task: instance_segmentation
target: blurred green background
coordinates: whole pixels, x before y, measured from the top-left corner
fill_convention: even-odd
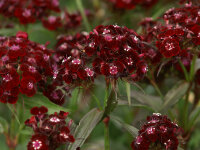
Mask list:
[[[118,12],[113,10],[111,5],[109,5],[106,1],[100,0],[82,0],[85,9],[90,10],[93,16],[88,19],[92,30],[96,26],[100,24],[116,24],[129,27],[137,31],[141,31],[138,24],[143,17],[150,17],[157,18],[164,12],[168,9],[177,5],[177,0],[161,0],[154,6],[151,9],[147,10],[141,7],[137,7],[133,10],[122,12]],[[72,94],[72,97],[66,100],[67,102],[63,107],[71,110],[70,117],[77,123],[88,111],[97,106],[95,101],[90,92],[84,90],[80,88],[75,90]],[[19,30],[23,30],[28,32],[30,40],[40,43],[44,44],[48,41],[51,43],[48,47],[53,49],[56,42],[57,33],[48,30],[43,27],[41,23],[37,22],[38,23],[28,25],[27,29],[17,25],[14,29],[0,29],[0,35],[14,35]],[[125,122],[134,126],[140,128],[144,121],[146,116],[152,114],[150,110],[143,108],[134,107],[125,105],[119,105],[112,114],[119,117]],[[118,127],[111,122],[110,127],[111,150],[131,150],[130,144],[133,140],[132,136],[127,132],[123,129]],[[80,150],[104,150],[104,132],[103,123],[100,123],[93,131],[84,145]],[[16,126],[12,126],[12,129],[21,134],[17,150],[25,150],[30,137],[31,131],[27,129],[25,130],[18,131]],[[104,79],[99,79],[95,84],[92,91],[91,91],[102,103],[105,96],[105,83]],[[199,143],[200,139],[200,128],[192,135],[189,145],[189,150],[200,150],[200,145]],[[60,0],[60,6],[64,9],[66,9],[70,12],[74,12],[78,10],[75,0]],[[0,103],[0,116],[5,119],[9,122],[11,117],[13,117],[12,114],[7,105]],[[20,122],[22,125],[24,120],[30,117],[29,108],[31,107],[23,106],[23,101],[20,96],[18,105],[22,105],[20,110],[15,111],[23,111],[24,117],[21,118]],[[124,83],[120,81],[119,84],[120,97],[119,95],[120,100],[127,101],[126,91]],[[156,95],[156,91],[154,89],[151,85],[146,86],[143,82],[138,85],[148,94]],[[3,134],[0,134],[0,150],[8,150]],[[84,24],[79,28],[63,34],[74,34],[77,32],[86,30]],[[169,84],[169,89],[174,85],[175,79],[169,79],[167,83]],[[140,90],[137,86],[131,84],[131,89]],[[38,97],[38,100],[42,100],[43,97]],[[167,91],[168,89],[164,87],[163,91]],[[77,96],[77,90],[81,96]],[[133,103],[136,101],[132,98]],[[31,103],[31,99],[29,102]],[[17,122],[14,124],[18,124]],[[87,92],[84,94],[82,93]]]

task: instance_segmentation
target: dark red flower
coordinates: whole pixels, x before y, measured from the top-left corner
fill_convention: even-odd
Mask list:
[[[195,25],[190,28],[190,30],[195,34],[192,36],[194,44],[199,45],[200,45],[200,25],[195,24]]]
[[[56,104],[61,105],[63,105],[64,104],[65,96],[61,90],[60,89],[56,89],[56,87],[52,85],[52,86],[49,85],[47,89],[43,92],[44,95],[49,98],[49,100]]]
[[[75,28],[81,25],[82,17],[80,13],[79,12],[71,14],[69,12],[65,11],[64,16],[64,20],[62,21],[64,21],[63,25],[65,28],[65,29],[69,30],[67,29]]]
[[[33,135],[30,142],[28,143],[27,148],[29,150],[49,150],[48,139],[49,138],[45,135],[41,134],[36,134],[34,135]]]
[[[42,106],[40,107],[35,107],[31,109],[31,113],[35,116],[33,116],[25,121],[25,125],[33,128],[34,134],[28,144],[28,149],[33,150],[37,149],[46,150],[53,150],[57,149],[61,145],[69,143],[73,143],[75,140],[72,134],[70,134],[70,127],[72,123],[72,119],[66,126],[66,121],[65,121],[68,115],[68,112],[60,111],[59,113],[55,112],[54,114],[48,115],[47,113],[48,109],[46,107]]]
[[[37,71],[36,67],[32,66],[28,64],[24,64],[20,65],[20,70],[23,71],[23,77],[27,77],[30,76],[36,80],[34,81],[38,81],[37,82],[41,80],[42,78],[41,74]]]
[[[32,115],[40,115],[44,114],[48,112],[48,109],[44,106],[40,106],[42,107],[33,107],[30,111]]]
[[[30,117],[32,118],[26,120],[25,123],[26,126],[34,127],[32,126],[36,127],[37,125],[37,121],[35,116]]]
[[[67,126],[63,126],[60,130],[60,132],[57,138],[57,140],[61,143],[71,142],[72,143],[76,140],[74,138],[70,133],[70,131],[68,127]]]
[[[36,87],[35,86],[36,80],[34,78],[30,77],[23,77],[21,80],[20,85],[20,89],[21,93],[25,94],[30,97],[34,96],[36,92]]]
[[[169,58],[175,56],[179,54],[181,50],[179,45],[179,41],[178,41],[175,39],[169,38],[165,38],[163,41],[159,42],[156,43],[156,45],[161,53],[167,58]]]
[[[2,85],[5,89],[6,90],[11,90],[13,88],[18,86],[20,81],[19,79],[19,75],[15,69],[13,68],[9,69],[7,69],[3,70],[1,74],[2,80]]]
[[[3,90],[2,88],[0,95],[0,102],[5,103],[15,104],[16,103],[18,99],[19,89],[18,87],[15,87],[9,90]]]
[[[27,33],[22,31],[18,31],[16,35],[16,37],[26,39],[28,40],[28,34]]]
[[[62,26],[61,19],[60,17],[52,16],[48,16],[48,18],[47,19],[43,19],[42,22],[44,26],[45,27],[50,30],[55,30],[60,27]]]
[[[178,146],[179,143],[177,137],[179,135],[182,133],[182,129],[178,127],[178,125],[172,122],[171,121],[171,120],[166,117],[168,116],[163,116],[159,114],[153,114],[152,116],[148,116],[147,118],[147,122],[142,126],[138,133],[138,135],[131,145],[133,150],[148,150],[150,147],[156,149],[156,146],[159,145],[165,149],[171,149],[176,150]]]
[[[117,79],[119,77],[127,77],[131,75],[132,73],[137,72],[142,74],[147,72],[139,70],[136,70],[142,67],[137,68],[137,64],[144,58],[142,58],[143,54],[141,52],[143,48],[142,40],[140,36],[137,35],[134,31],[129,29],[125,27],[121,27],[116,25],[109,25],[107,26],[99,25],[91,32],[90,33],[88,40],[88,42],[85,47],[85,51],[88,56],[89,57],[93,56],[94,57],[93,62],[93,69],[96,74],[102,74],[106,76],[107,77],[113,77]],[[135,75],[139,76],[139,73]],[[146,63],[143,60],[144,64]]]
[[[21,8],[17,8],[15,11],[15,15],[19,20],[21,24],[33,23],[37,20],[36,19],[34,14],[35,12],[34,8],[30,8],[32,7],[28,8],[24,8],[26,9]]]

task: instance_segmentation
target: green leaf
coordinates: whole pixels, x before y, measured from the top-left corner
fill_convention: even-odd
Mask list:
[[[187,81],[191,80],[189,78],[189,72],[188,74],[187,70],[180,59],[179,58],[179,63],[181,67],[182,71],[183,70],[186,81]]]
[[[161,107],[162,105],[162,101],[160,97],[150,95],[142,93],[143,92],[136,91],[132,91],[131,93],[131,97],[132,97],[139,102],[145,105],[149,106],[157,112]]]
[[[79,124],[75,130],[75,137],[76,141],[72,144],[71,143],[68,150],[76,150],[77,147],[81,147],[84,143],[85,141],[88,137],[99,122],[102,119],[103,115],[103,111],[100,111],[96,108],[93,109],[89,112],[80,120]]]
[[[17,30],[14,28],[7,28],[9,29],[4,28],[0,30],[0,35],[7,36],[14,36],[16,34]]]
[[[85,13],[83,5],[82,0],[76,0],[76,3],[79,10],[83,19],[83,22],[88,32],[92,31],[91,30],[91,28],[89,22]]]
[[[79,88],[75,88],[72,93],[72,95],[69,102],[69,108],[74,111],[76,111],[78,107],[78,102],[80,98],[79,95],[80,97],[81,89]]]
[[[164,103],[160,110],[161,112],[161,110],[164,111],[168,110],[168,108],[169,108],[178,102],[185,94],[189,86],[190,85],[186,82],[181,82],[179,83],[172,88],[172,89],[168,91],[164,98]]]
[[[131,88],[129,83],[127,82],[125,82],[126,86],[126,91],[129,105],[131,105]]]
[[[152,112],[152,113],[155,112],[150,106],[145,105],[137,103],[133,103],[130,105],[128,103],[126,100],[118,100],[118,106],[125,106],[129,105],[129,106],[138,108],[142,108]]]
[[[123,122],[119,117],[112,115],[110,117],[112,122],[118,127],[121,128],[123,128],[135,138],[138,134],[138,129],[136,128],[135,127]]]
[[[20,101],[22,104],[24,100],[24,102],[25,106],[29,108],[31,108],[37,106],[42,106],[42,105],[48,108],[48,112],[51,113],[57,112],[60,111],[71,112],[70,110],[61,106],[57,105],[53,103],[46,97],[42,94],[37,94],[32,97],[28,97],[24,95],[20,95],[21,100]]]
[[[192,128],[192,126],[194,126],[197,120],[200,115],[200,107],[196,107],[191,113],[189,117],[189,124],[188,122],[189,126],[188,124],[188,129]]]
[[[33,133],[34,132],[30,129],[23,129],[25,130],[21,130],[20,133],[20,134],[27,135],[32,135]]]
[[[0,134],[6,132],[7,134],[8,130],[8,126],[9,127],[8,123],[4,118],[0,117]]]

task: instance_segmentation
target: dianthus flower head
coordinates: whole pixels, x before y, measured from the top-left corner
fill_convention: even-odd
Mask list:
[[[125,9],[129,10],[133,9],[138,5],[140,5],[146,8],[150,8],[151,7],[155,4],[156,4],[158,0],[107,0],[114,4],[115,7],[119,9]]]
[[[137,72],[140,72],[141,78],[146,72],[141,73],[140,70],[141,70],[140,66],[140,62],[144,62],[141,51],[143,47],[142,41],[141,37],[137,35],[137,33],[132,30],[125,27],[121,27],[116,25],[110,25],[106,26],[100,25],[95,28],[89,35],[88,41],[85,47],[85,52],[88,56],[89,57],[93,57],[93,70],[94,70],[96,74],[101,74],[107,77],[115,78],[122,77],[127,77],[132,74],[137,74],[138,76]]]
[[[37,91],[37,87],[41,85],[40,83],[44,82],[46,85],[46,78],[52,76],[53,74],[51,63],[52,62],[51,57],[52,51],[46,48],[46,46],[33,42],[28,39],[28,33],[19,31],[16,36],[6,37],[0,37],[0,86],[3,87],[0,97],[0,102],[5,103],[9,103],[13,104],[17,102],[18,98],[18,94],[21,93],[31,97],[35,95]]]
[[[22,24],[34,23],[36,20],[40,20],[45,16],[51,15],[50,14],[51,11],[56,12],[60,12],[59,4],[59,0],[32,0],[28,1],[24,0],[14,0],[16,1],[10,0],[1,0],[0,7],[0,13],[5,16],[8,17],[14,17],[18,18],[19,22]]]
[[[159,146],[161,149],[163,148],[167,150],[176,150],[178,146],[179,143],[177,137],[179,135],[182,133],[182,129],[176,124],[172,122],[171,121],[167,116],[164,116],[160,114],[156,113],[155,112],[152,116],[148,116],[147,118],[147,122],[142,126],[138,133],[138,135],[131,145],[133,150],[143,150],[154,149],[159,148],[155,146]]]
[[[46,107],[42,106],[40,107],[33,107],[31,110],[31,114],[35,115],[33,116],[27,120],[25,122],[26,125],[33,128],[34,133],[27,146],[28,150],[33,150],[37,149],[46,150],[54,150],[60,146],[64,144],[71,143],[73,143],[75,140],[73,136],[70,132],[70,128],[71,122],[67,125],[65,120],[68,116],[68,112],[66,112],[60,111],[59,113],[55,112],[54,114],[48,115],[47,113],[48,109]]]
[[[188,39],[191,39],[192,43],[196,44],[194,45],[199,45],[200,43],[200,16],[199,14],[200,6],[199,4],[195,5],[196,4],[188,3],[190,4],[185,4],[185,5],[179,8],[174,8],[170,9],[163,15],[163,19],[165,20],[167,24],[170,24],[175,26],[179,26],[187,30],[188,31],[187,36]]]

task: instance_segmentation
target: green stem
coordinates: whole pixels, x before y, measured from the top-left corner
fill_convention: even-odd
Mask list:
[[[11,109],[11,107],[8,103],[7,105],[8,107],[10,111],[11,111],[19,125],[20,125],[20,123],[19,119],[17,115],[14,111],[12,107]]]
[[[152,80],[150,80],[151,83],[161,98],[162,99],[164,99],[164,97],[156,83]]]
[[[179,58],[179,63],[184,73],[186,80],[187,81],[191,80],[189,78],[189,77],[188,73],[185,67]]]
[[[91,31],[91,28],[86,15],[85,14],[83,5],[81,0],[76,0],[76,3],[79,10],[83,19],[84,24],[88,32]]]
[[[100,100],[95,96],[96,95],[91,92],[92,96],[95,100],[99,109],[102,110],[103,110],[102,106],[101,105]]]
[[[109,126],[110,125],[106,124],[104,126],[104,138],[105,150],[110,150],[110,146],[109,133]]]
[[[108,95],[109,91],[109,87],[106,87],[104,99],[104,107],[105,109],[107,105]]]

